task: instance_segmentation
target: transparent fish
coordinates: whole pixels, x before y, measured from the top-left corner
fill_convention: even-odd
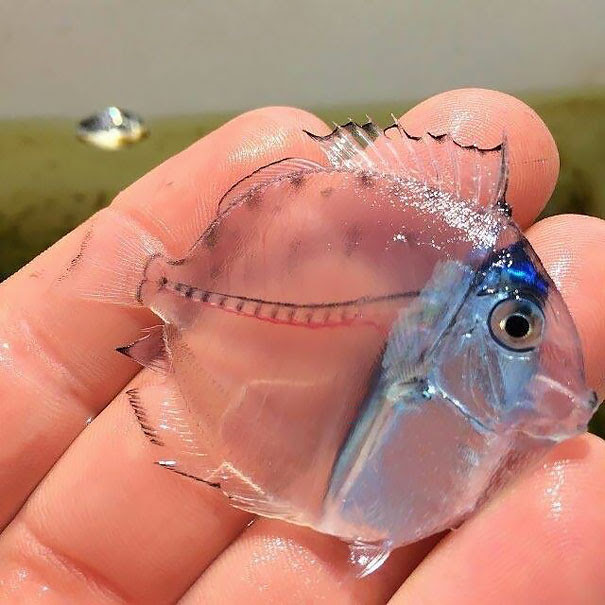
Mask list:
[[[79,140],[105,150],[118,150],[138,142],[149,136],[149,132],[142,119],[133,113],[114,106],[110,106],[99,112],[84,119],[79,122],[76,134]]]
[[[568,309],[535,253],[512,219],[505,197],[507,178],[506,142],[489,151],[459,145],[449,136],[412,137],[397,123],[382,132],[371,121],[361,126],[350,122],[324,138],[311,135],[326,154],[325,165],[291,158],[265,166],[231,188],[220,201],[215,218],[183,258],[171,258],[166,244],[148,234],[138,223],[106,209],[95,222],[87,255],[77,269],[83,293],[98,300],[145,306],[157,314],[159,324],[119,351],[155,371],[154,379],[127,394],[144,433],[156,449],[159,466],[221,490],[236,508],[310,527],[348,542],[360,576],[377,568],[394,548],[458,525],[499,487],[556,443],[585,431],[597,399],[586,387],[580,343]],[[95,238],[103,260],[95,261]],[[106,256],[119,269],[109,273]]]

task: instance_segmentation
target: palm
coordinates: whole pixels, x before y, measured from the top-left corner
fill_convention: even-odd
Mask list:
[[[538,470],[526,475],[436,547],[437,538],[397,551],[379,571],[363,580],[356,580],[349,567],[346,547],[335,539],[280,522],[260,519],[248,527],[252,517],[229,506],[221,493],[162,471],[152,464],[154,455],[122,393],[147,378],[131,362],[113,352],[117,345],[134,340],[142,327],[154,324],[150,314],[81,300],[67,280],[56,282],[79,251],[86,228],[82,226],[2,285],[0,304],[0,369],[2,400],[0,491],[0,578],[0,597],[21,602],[45,595],[53,602],[172,602],[184,595],[184,602],[323,602],[400,603],[602,602],[605,596],[602,562],[605,522],[599,508],[605,493],[600,477],[605,467],[605,445],[595,437],[585,436],[560,445]],[[460,141],[494,145],[505,125],[511,146],[511,179],[509,194],[514,213],[564,295],[581,333],[590,385],[603,390],[605,263],[601,253],[605,222],[580,216],[561,216],[529,226],[550,195],[557,176],[558,160],[553,141],[541,122],[520,103],[504,95],[483,91],[456,91],[433,98],[404,115],[403,122],[410,131],[454,132]],[[260,166],[289,155],[320,159],[301,129],[328,131],[318,119],[299,110],[274,108],[243,115],[145,176],[116,199],[114,207],[144,223],[149,211],[169,225],[184,224],[196,211],[209,220],[216,194]],[[104,411],[85,431],[86,419]]]

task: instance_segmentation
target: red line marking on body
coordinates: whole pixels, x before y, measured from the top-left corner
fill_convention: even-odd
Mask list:
[[[203,306],[220,310],[244,318],[250,318],[278,325],[287,325],[310,329],[334,328],[355,325],[366,325],[374,328],[379,331],[384,331],[387,327],[369,319],[364,319],[359,316],[359,311],[351,318],[332,321],[327,321],[331,314],[330,308],[324,315],[324,321],[320,322],[312,322],[312,314],[311,310],[304,320],[294,320],[293,317],[298,309],[305,309],[304,305],[294,309],[289,315],[289,319],[278,319],[279,307],[275,306],[270,316],[264,316],[260,315],[262,304],[258,303],[253,312],[246,312],[225,305],[226,301],[231,297],[223,295],[219,302],[208,301],[207,292],[203,291],[204,292],[201,298],[193,300],[198,302]],[[172,291],[178,294],[183,298],[187,298],[184,293],[172,287]],[[238,300],[234,296],[232,300]]]

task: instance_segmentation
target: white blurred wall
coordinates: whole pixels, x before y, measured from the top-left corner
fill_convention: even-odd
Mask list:
[[[439,1],[371,0],[0,0],[0,118],[37,115],[78,116],[113,103],[147,114],[234,110],[269,104],[309,106],[416,99],[452,87],[475,85],[514,91],[529,91],[605,85],[605,0],[511,0],[503,3],[480,0]]]

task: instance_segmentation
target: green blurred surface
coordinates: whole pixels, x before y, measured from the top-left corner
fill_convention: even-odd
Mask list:
[[[107,203],[122,189],[156,165],[224,122],[229,116],[214,115],[156,119],[149,121],[152,137],[135,146],[118,152],[107,152],[82,144],[74,138],[74,122],[64,120],[32,119],[0,122],[0,278],[7,276]],[[550,99],[526,99],[539,113],[552,131],[560,150],[562,166],[559,182],[546,213],[579,212],[605,217],[605,113],[605,92],[597,94]],[[359,108],[337,108],[316,111],[323,119],[341,121],[350,116],[363,120],[367,111],[380,124],[390,123],[390,112],[403,112],[408,104],[394,104]]]
[[[0,122],[0,279],[9,275],[107,203],[122,189],[156,165],[224,122],[224,117],[191,117],[154,120],[149,123],[152,136],[136,146],[116,152],[108,152],[80,143],[75,137],[75,121],[36,119]]]
[[[122,189],[153,167],[226,121],[228,115],[210,115],[155,119],[148,122],[152,134],[150,138],[131,148],[116,152],[105,152],[78,142],[74,135],[75,123],[67,120],[34,119],[0,122],[0,281],[9,275],[107,203]],[[524,98],[540,115],[551,130],[559,147],[561,158],[561,175],[555,192],[544,214],[568,212],[585,213],[605,218],[605,91],[556,97]],[[398,103],[360,108],[333,108],[314,112],[328,121],[342,121],[350,116],[361,121],[368,112],[378,124],[390,123],[390,112],[401,113],[410,105]],[[602,408],[593,421],[592,429],[605,437],[605,412]]]

